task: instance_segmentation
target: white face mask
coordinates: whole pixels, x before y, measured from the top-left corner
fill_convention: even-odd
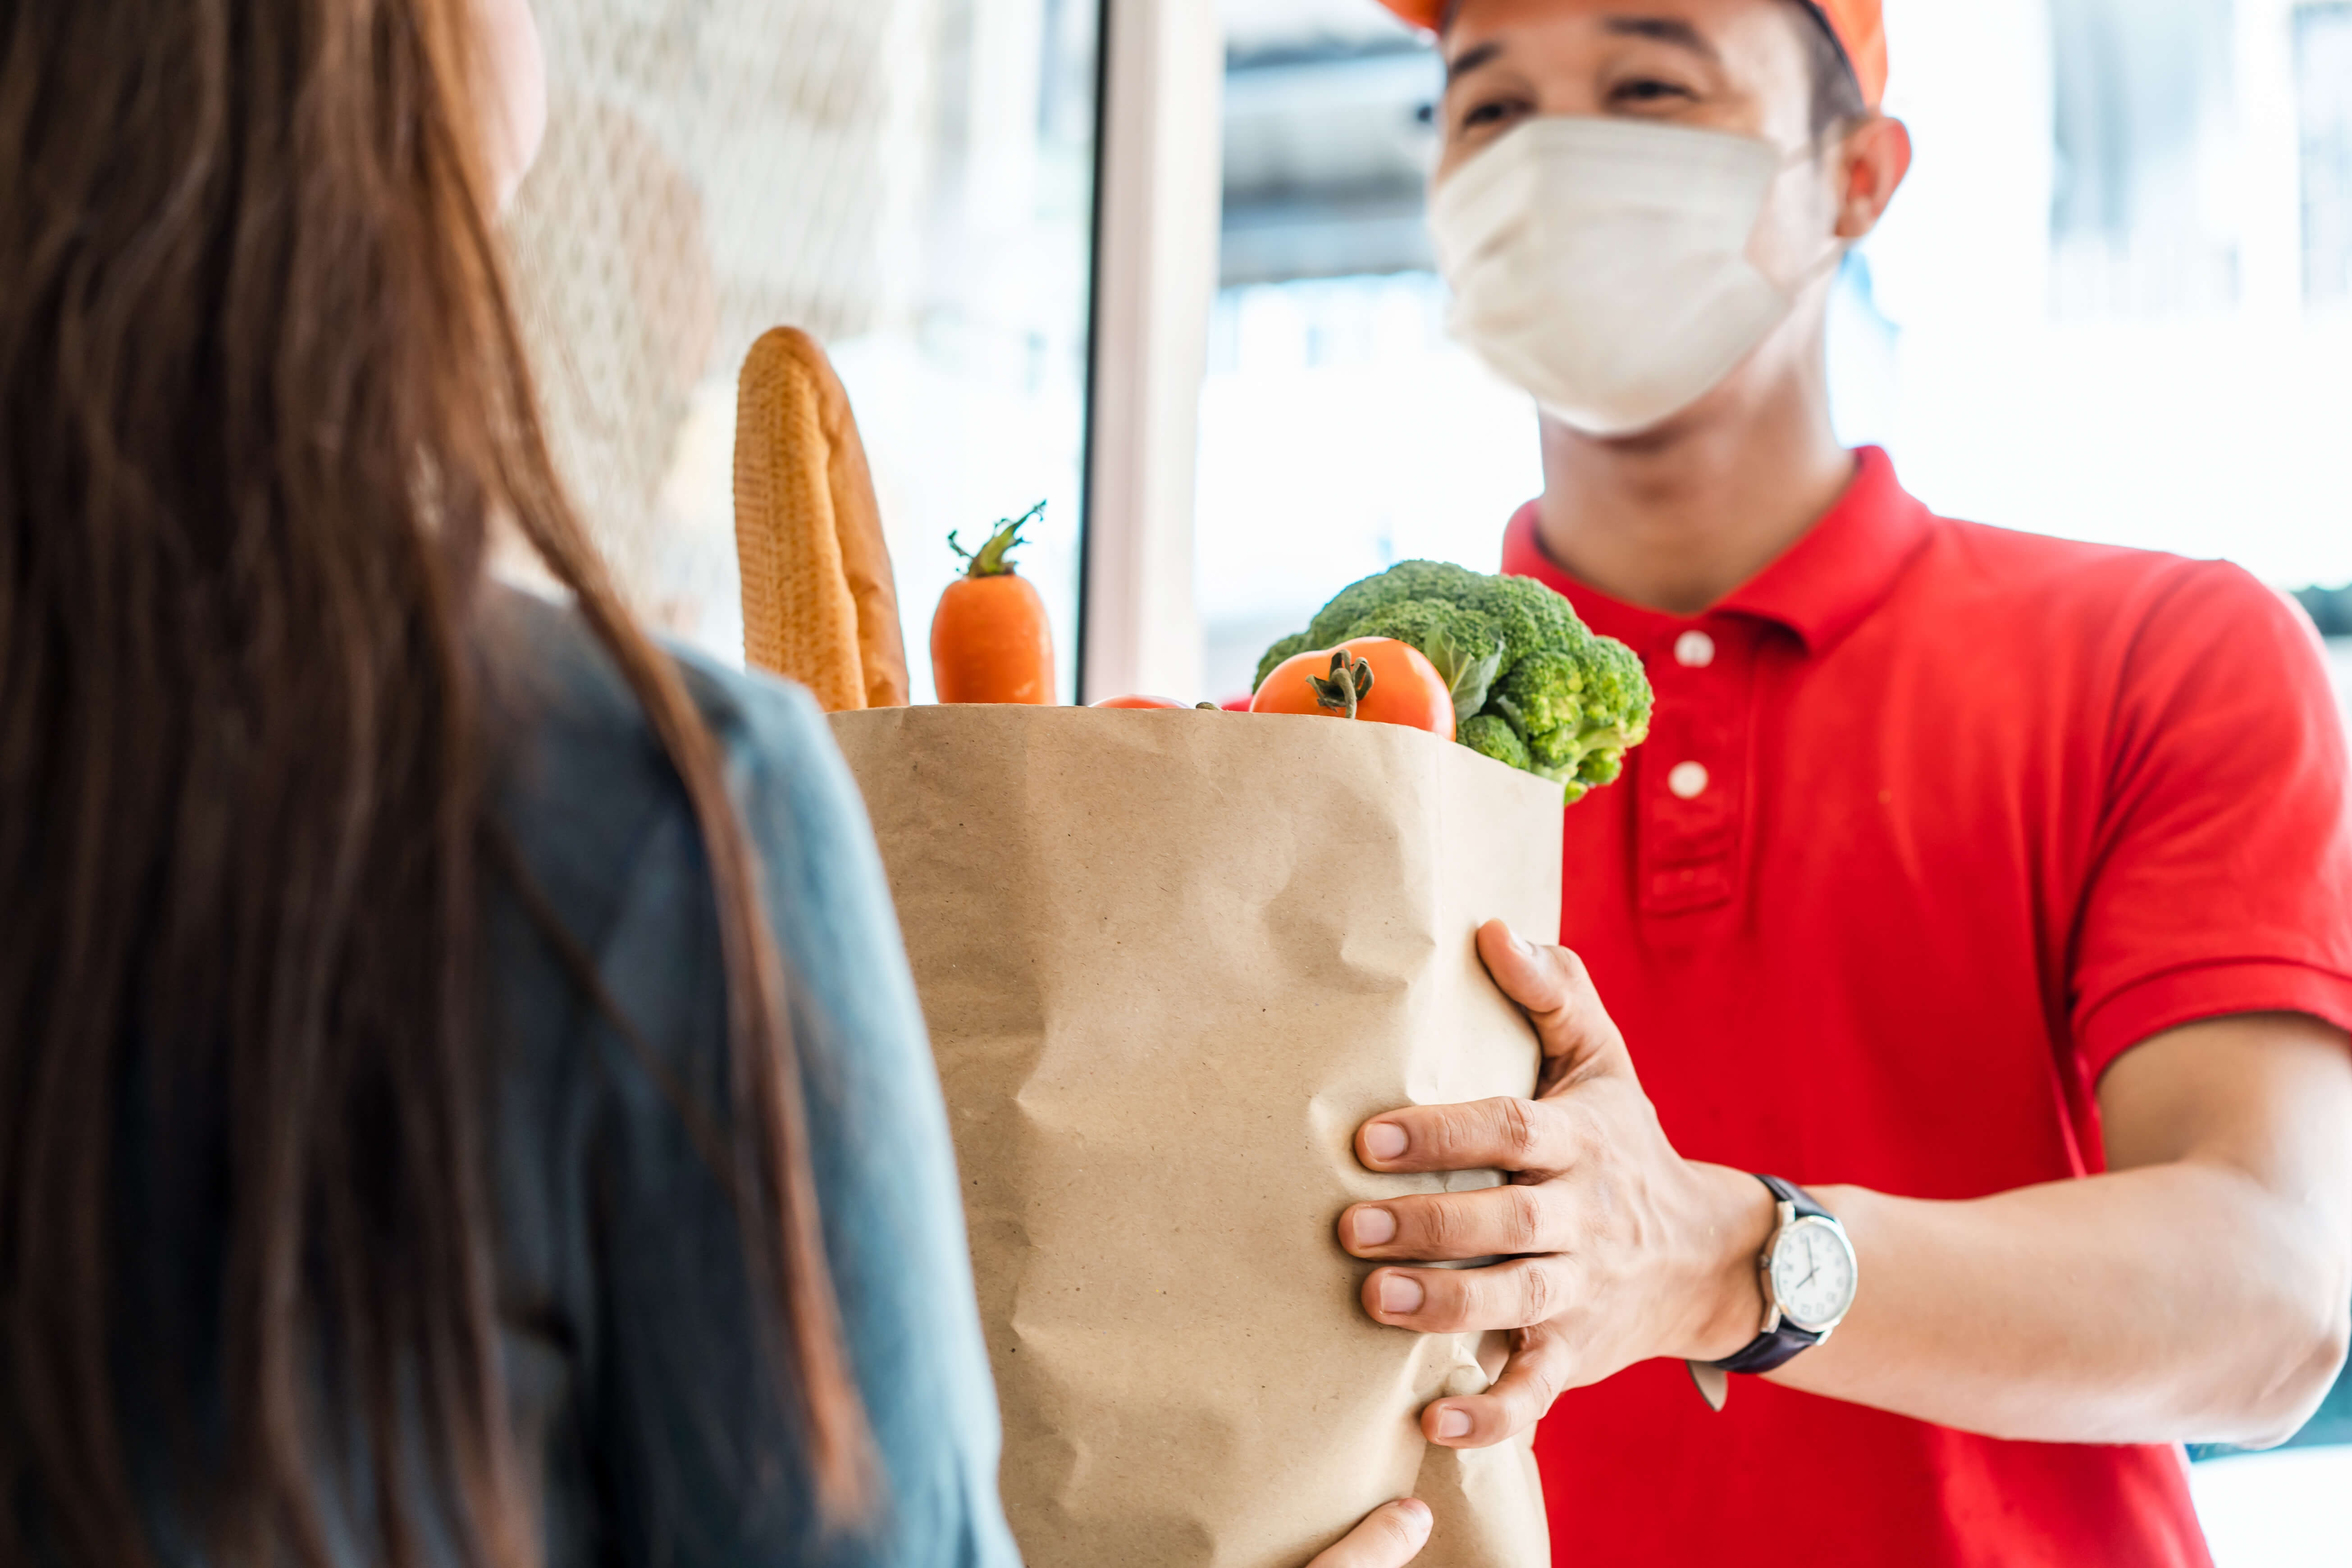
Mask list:
[[[1751,137],[1638,121],[1592,117],[1539,117],[1512,130],[1453,174],[1433,193],[1429,218],[1441,268],[1454,296],[1448,328],[1502,377],[1529,392],[1545,410],[1575,428],[1601,437],[1639,433],[1682,413],[1719,383],[1791,313],[1795,299],[1759,272],[1746,254],[1785,159],[1772,144]]]

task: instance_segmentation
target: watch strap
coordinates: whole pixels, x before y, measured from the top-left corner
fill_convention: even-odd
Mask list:
[[[1780,1328],[1759,1336],[1733,1356],[1711,1364],[1722,1372],[1758,1374],[1773,1371],[1821,1342],[1822,1335],[1784,1322]]]
[[[1790,1203],[1797,1218],[1813,1217],[1828,1219],[1833,1216],[1803,1189],[1780,1178],[1767,1174],[1759,1174],[1756,1178],[1780,1200]]]
[[[1822,1334],[1800,1328],[1783,1319],[1775,1329],[1760,1334],[1733,1356],[1709,1364],[1718,1372],[1756,1374],[1774,1371],[1822,1341]],[[1797,1185],[1772,1175],[1758,1174],[1758,1178],[1780,1201],[1790,1205],[1795,1218],[1832,1218],[1827,1210]]]

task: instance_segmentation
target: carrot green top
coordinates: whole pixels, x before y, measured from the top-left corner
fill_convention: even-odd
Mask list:
[[[949,542],[955,553],[970,563],[965,574],[974,578],[1017,574],[1017,568],[1008,556],[1012,549],[1024,542],[1019,536],[1021,529],[1043,514],[1047,502],[1041,500],[1020,518],[1001,522],[996,531],[976,553],[963,549],[959,540],[960,530],[950,533]]]

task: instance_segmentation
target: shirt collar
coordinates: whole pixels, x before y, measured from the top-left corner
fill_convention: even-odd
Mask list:
[[[1855,628],[1883,601],[1901,574],[1927,542],[1934,520],[1925,506],[1903,489],[1888,455],[1875,447],[1859,450],[1854,479],[1832,509],[1782,555],[1707,613],[1743,616],[1784,626],[1812,654],[1823,653]],[[1545,553],[1537,531],[1537,503],[1529,502],[1512,521],[1506,533],[1502,571],[1542,582],[1565,595],[1593,629],[1640,647],[1650,646],[1652,634],[1700,618],[1676,616],[1619,601],[1575,579]]]

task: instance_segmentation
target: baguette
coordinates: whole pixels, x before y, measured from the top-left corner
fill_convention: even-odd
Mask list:
[[[892,571],[868,466],[845,391],[817,341],[797,329],[777,328],[760,338],[745,359],[740,378],[734,482],[747,663],[806,685],[827,712],[907,705],[908,682]]]

